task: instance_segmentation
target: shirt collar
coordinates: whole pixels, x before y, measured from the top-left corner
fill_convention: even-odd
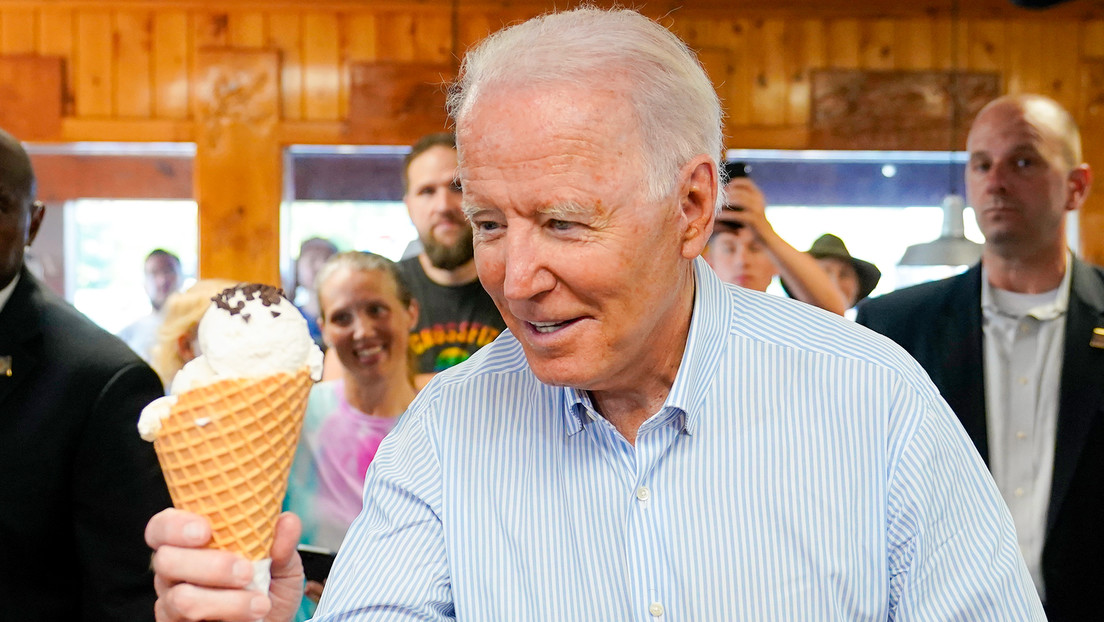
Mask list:
[[[653,426],[653,421],[660,425],[666,422],[682,422],[683,429],[689,434],[694,434],[700,426],[702,405],[713,381],[727,339],[732,311],[732,303],[724,284],[720,281],[702,258],[698,257],[693,262],[695,287],[691,321],[683,356],[672,386],[658,417],[653,417],[640,428],[642,432]],[[588,392],[565,386],[562,390],[565,430],[569,436],[579,432],[587,422],[593,421],[595,408]]]
[[[13,293],[16,286],[20,279],[20,274],[17,273],[9,284],[0,290],[0,312],[2,312]]]
[[[1037,306],[1029,310],[1026,315],[1042,321],[1047,321],[1055,319],[1065,314],[1068,309],[1072,268],[1072,255],[1067,250],[1065,271],[1054,298],[1051,302]],[[1002,312],[997,304],[992,287],[989,282],[986,269],[983,262],[981,280],[982,284],[981,297],[981,306],[983,311],[990,314],[997,314]]]

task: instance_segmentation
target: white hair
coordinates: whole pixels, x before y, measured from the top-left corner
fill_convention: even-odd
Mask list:
[[[481,94],[493,87],[568,85],[592,85],[603,88],[622,88],[639,122],[646,192],[650,200],[660,200],[674,193],[680,169],[693,158],[704,153],[716,164],[722,151],[721,107],[717,94],[693,52],[668,29],[634,11],[582,7],[574,10],[544,15],[496,32],[466,54],[457,79],[450,92],[447,109],[459,128]],[[462,161],[464,147],[458,143],[458,151]],[[724,201],[718,185],[718,204]]]

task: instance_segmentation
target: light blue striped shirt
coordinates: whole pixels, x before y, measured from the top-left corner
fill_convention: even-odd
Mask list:
[[[520,345],[508,332],[463,364],[438,375],[416,400],[369,468],[363,511],[348,531],[315,620],[613,621],[846,620],[1045,620],[1019,552],[1011,518],[971,442],[920,367],[892,342],[836,316],[793,301],[723,285],[699,258],[693,316],[684,356],[664,408],[642,425],[634,448],[596,413],[587,393],[541,384],[529,370]]]

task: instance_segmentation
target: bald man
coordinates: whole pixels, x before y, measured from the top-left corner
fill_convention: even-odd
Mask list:
[[[0,544],[0,620],[110,622],[153,620],[153,577],[143,536],[144,524],[153,514],[171,504],[152,446],[139,438],[135,426],[142,407],[163,393],[158,376],[120,340],[104,331],[40,283],[24,266],[24,249],[33,242],[44,215],[44,205],[34,200],[35,180],[27,154],[16,139],[0,129]]]
[[[1103,609],[1097,592],[1104,586],[1104,405],[1104,271],[1076,259],[1067,247],[1065,217],[1082,206],[1093,179],[1090,167],[1081,161],[1080,134],[1070,114],[1054,101],[1037,95],[1004,96],[988,104],[977,116],[968,135],[967,194],[986,240],[981,262],[962,275],[906,289],[869,301],[858,308],[857,321],[885,334],[908,350],[925,368],[974,441],[1011,511],[1024,557],[1051,621],[1098,619]]]

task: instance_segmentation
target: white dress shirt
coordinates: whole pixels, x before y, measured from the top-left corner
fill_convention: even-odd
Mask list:
[[[981,300],[983,321],[986,417],[990,469],[996,483],[1012,514],[1021,551],[1040,596],[1045,600],[1045,588],[1042,571],[1042,555],[1053,472],[1065,323],[1068,306],[1071,271],[1068,260],[1065,275],[1057,289],[1039,294],[1020,294],[992,287],[983,268]]]
[[[508,331],[467,361],[434,377],[386,439],[368,470],[363,510],[350,528],[322,598],[316,621],[423,620],[598,621],[857,620],[1044,620],[1044,615],[1019,552],[1010,516],[973,445],[922,369],[895,344],[849,321],[805,304],[722,284],[699,258],[693,314],[684,355],[664,407],[641,426],[634,446],[597,412],[587,392],[542,384],[531,372],[518,342]]]

